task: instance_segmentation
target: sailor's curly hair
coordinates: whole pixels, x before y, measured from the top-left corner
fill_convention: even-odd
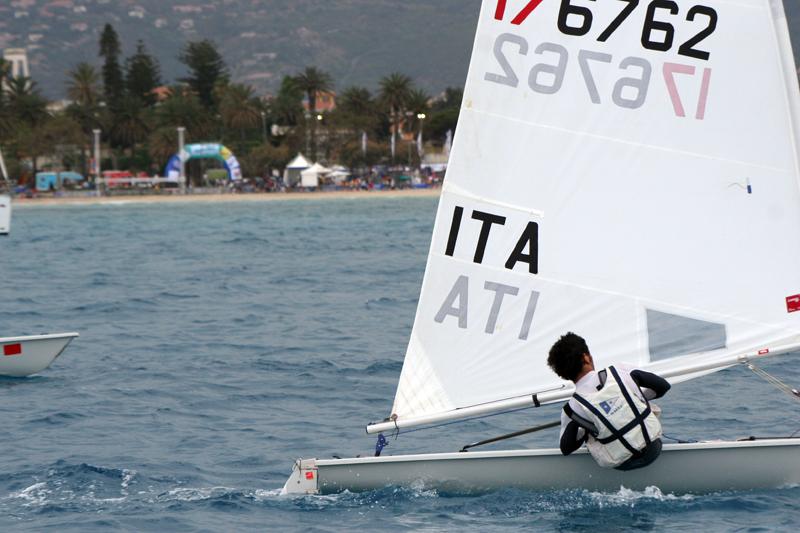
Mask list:
[[[580,373],[583,366],[583,354],[590,353],[589,349],[585,340],[575,333],[568,332],[559,339],[550,349],[547,362],[551,369],[560,377],[566,380],[574,381]]]

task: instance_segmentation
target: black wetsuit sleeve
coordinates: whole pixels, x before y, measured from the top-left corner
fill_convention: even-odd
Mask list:
[[[579,449],[587,439],[585,436],[578,440],[577,434],[580,427],[576,422],[570,420],[560,439],[560,449],[563,455],[568,455]]]
[[[663,378],[655,374],[637,369],[630,372],[630,375],[634,382],[641,388],[647,388],[652,390],[655,394],[655,398],[661,398],[672,386]]]

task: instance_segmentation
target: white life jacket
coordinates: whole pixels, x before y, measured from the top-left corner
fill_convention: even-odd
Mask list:
[[[639,396],[628,388],[614,367],[610,366],[607,371],[613,378],[606,381],[596,393],[580,395],[576,392],[573,396],[590,414],[588,419],[576,414],[567,403],[563,409],[568,416],[588,432],[587,448],[601,467],[613,468],[638,455],[653,441],[661,437],[661,425],[646,399],[642,400]]]

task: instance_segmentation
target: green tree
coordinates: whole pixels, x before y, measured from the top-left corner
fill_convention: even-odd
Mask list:
[[[305,93],[308,106],[308,112],[313,116],[310,121],[312,146],[313,153],[317,152],[318,139],[317,138],[317,121],[315,116],[317,112],[316,102],[318,93],[332,91],[334,86],[331,76],[327,73],[315,67],[310,67],[306,67],[304,71],[294,76],[293,80],[296,87]]]
[[[303,93],[291,76],[285,76],[282,81],[281,86],[276,97],[272,98],[268,104],[268,111],[272,122],[279,125],[288,126],[294,126],[300,123],[303,115],[302,101]]]
[[[49,155],[55,159],[63,158],[65,154],[78,148],[83,140],[83,135],[78,124],[64,114],[53,117],[48,115],[35,126],[28,123],[20,123],[13,138],[13,144],[17,159],[31,159],[33,173],[30,178],[29,185],[33,187],[36,174],[39,170],[39,160],[45,155]]]
[[[336,155],[336,160],[345,166],[351,169],[371,166],[386,161],[390,158],[390,154],[385,143],[380,143],[372,140],[368,140],[366,154],[363,152],[361,140],[352,139],[339,146]]]
[[[0,140],[5,140],[12,134],[14,129],[13,124],[13,118],[9,109],[6,91],[4,87],[7,83],[10,77],[11,64],[3,58],[0,58]]]
[[[144,104],[140,99],[128,94],[122,99],[114,116],[113,123],[110,128],[111,138],[114,145],[126,148],[135,149],[137,143],[145,139],[150,131],[150,127]]]
[[[158,127],[175,130],[179,127],[186,127],[188,136],[196,139],[200,139],[210,136],[213,118],[203,106],[197,96],[185,87],[181,86],[170,87],[169,96],[156,109],[156,120]],[[172,150],[178,145],[176,140]]]
[[[160,168],[164,168],[170,157],[178,152],[178,134],[176,128],[164,126],[154,131],[148,138],[147,146],[149,154],[152,159]]]
[[[427,136],[435,140],[439,143],[443,144],[447,131],[455,131],[460,113],[461,104],[463,99],[463,89],[449,87],[444,92],[442,96],[434,101],[429,118],[426,122],[425,128],[428,133]]]
[[[413,127],[413,131],[418,131],[421,126],[420,121],[417,117],[421,114],[429,115],[430,109],[430,96],[423,90],[414,88],[410,91],[406,105],[407,113],[410,113],[409,127]]]
[[[27,77],[20,76],[11,78],[7,82],[7,88],[6,95],[8,110],[11,118],[17,122],[33,128],[40,126],[49,116],[47,109],[47,100],[40,94],[36,82]]]
[[[385,77],[380,82],[380,99],[383,104],[388,110],[390,118],[391,129],[391,133],[394,137],[399,133],[399,129],[402,117],[406,109],[413,86],[411,78],[403,74],[397,73],[393,73]]]
[[[219,84],[226,84],[229,78],[226,65],[215,44],[209,40],[203,40],[188,43],[179,57],[180,61],[189,68],[189,76],[181,81],[186,82],[197,95],[204,107],[210,110],[216,110],[215,89]]]
[[[67,87],[67,94],[68,98],[78,105],[85,106],[94,106],[98,104],[100,99],[100,77],[96,69],[91,65],[85,62],[81,62],[68,72]]]
[[[284,168],[289,162],[292,155],[288,146],[274,146],[269,143],[264,143],[254,149],[248,154],[244,158],[242,162],[245,175],[256,176],[264,176],[269,175],[271,169],[275,168],[280,169]]]
[[[120,65],[119,58],[121,51],[120,41],[116,32],[111,24],[106,24],[101,35],[99,43],[99,56],[104,58],[104,63],[102,69],[102,74],[105,100],[107,105],[110,109],[114,110],[120,105],[124,95],[124,79],[122,69]]]
[[[67,83],[67,96],[73,102],[66,108],[66,115],[79,125],[84,137],[81,146],[81,155],[84,165],[81,171],[87,174],[91,171],[88,167],[92,136],[92,130],[102,127],[102,109],[100,105],[102,96],[101,94],[100,75],[95,67],[85,62],[81,62],[68,72]]]
[[[305,93],[308,104],[308,109],[311,114],[316,113],[316,101],[318,93],[332,91],[334,86],[331,76],[327,73],[315,67],[311,66],[293,77],[296,87]]]
[[[362,132],[367,132],[371,137],[378,133],[379,119],[378,108],[369,90],[362,87],[350,87],[343,92],[337,100],[337,107],[332,120],[341,128],[349,130],[354,135],[360,138]]]
[[[160,67],[157,59],[147,53],[143,41],[139,40],[137,44],[136,53],[126,61],[126,85],[128,94],[135,97],[139,98],[146,106],[151,107],[155,105],[157,100],[154,90],[161,85],[160,71]]]
[[[241,84],[229,84],[223,89],[220,101],[220,112],[223,122],[227,128],[240,131],[241,141],[245,141],[245,130],[258,127],[261,123],[261,115],[263,107],[260,101],[255,95],[252,87]]]

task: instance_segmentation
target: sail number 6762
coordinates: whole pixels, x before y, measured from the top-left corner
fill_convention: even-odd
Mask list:
[[[646,59],[632,56],[626,57],[617,62],[611,54],[581,49],[577,55],[578,67],[590,100],[594,104],[601,105],[606,97],[602,93],[606,91],[599,87],[597,72],[601,69],[615,69],[620,73],[611,91],[611,100],[618,108],[639,109],[647,101],[654,66]],[[527,76],[527,86],[537,94],[552,95],[560,92],[567,78],[568,67],[571,61],[570,54],[566,47],[558,43],[542,42],[532,52],[543,60],[534,63]],[[699,77],[699,93],[695,115],[696,120],[703,120],[705,116],[712,70],[707,67],[700,72],[693,66],[664,61],[660,68],[672,106],[677,117],[686,117],[685,103],[679,92],[675,75]],[[499,71],[490,71],[483,76],[486,81],[516,89],[520,84],[520,79],[505,49],[515,50],[520,56],[529,56],[530,45],[524,37],[504,32],[496,39],[493,50]]]
[[[651,0],[648,4],[641,35],[641,44],[645,49],[666,52],[673,48],[676,30],[671,19],[680,14],[679,5],[673,0]],[[597,0],[561,0],[557,23],[559,31],[564,34],[574,36],[584,36],[590,32],[594,24],[594,14],[588,4]],[[708,51],[698,48],[701,42],[713,34],[717,27],[718,15],[715,9],[702,5],[694,5],[686,13],[685,21],[692,22],[697,21],[706,24],[697,34],[679,46],[677,54],[707,61],[711,55]],[[606,42],[634,11],[638,8],[642,0],[617,0],[624,4],[621,11],[597,37],[597,41]],[[529,17],[544,0],[529,0],[523,9],[510,20],[511,24],[520,25]],[[505,18],[508,0],[498,0],[494,18],[501,21]]]

